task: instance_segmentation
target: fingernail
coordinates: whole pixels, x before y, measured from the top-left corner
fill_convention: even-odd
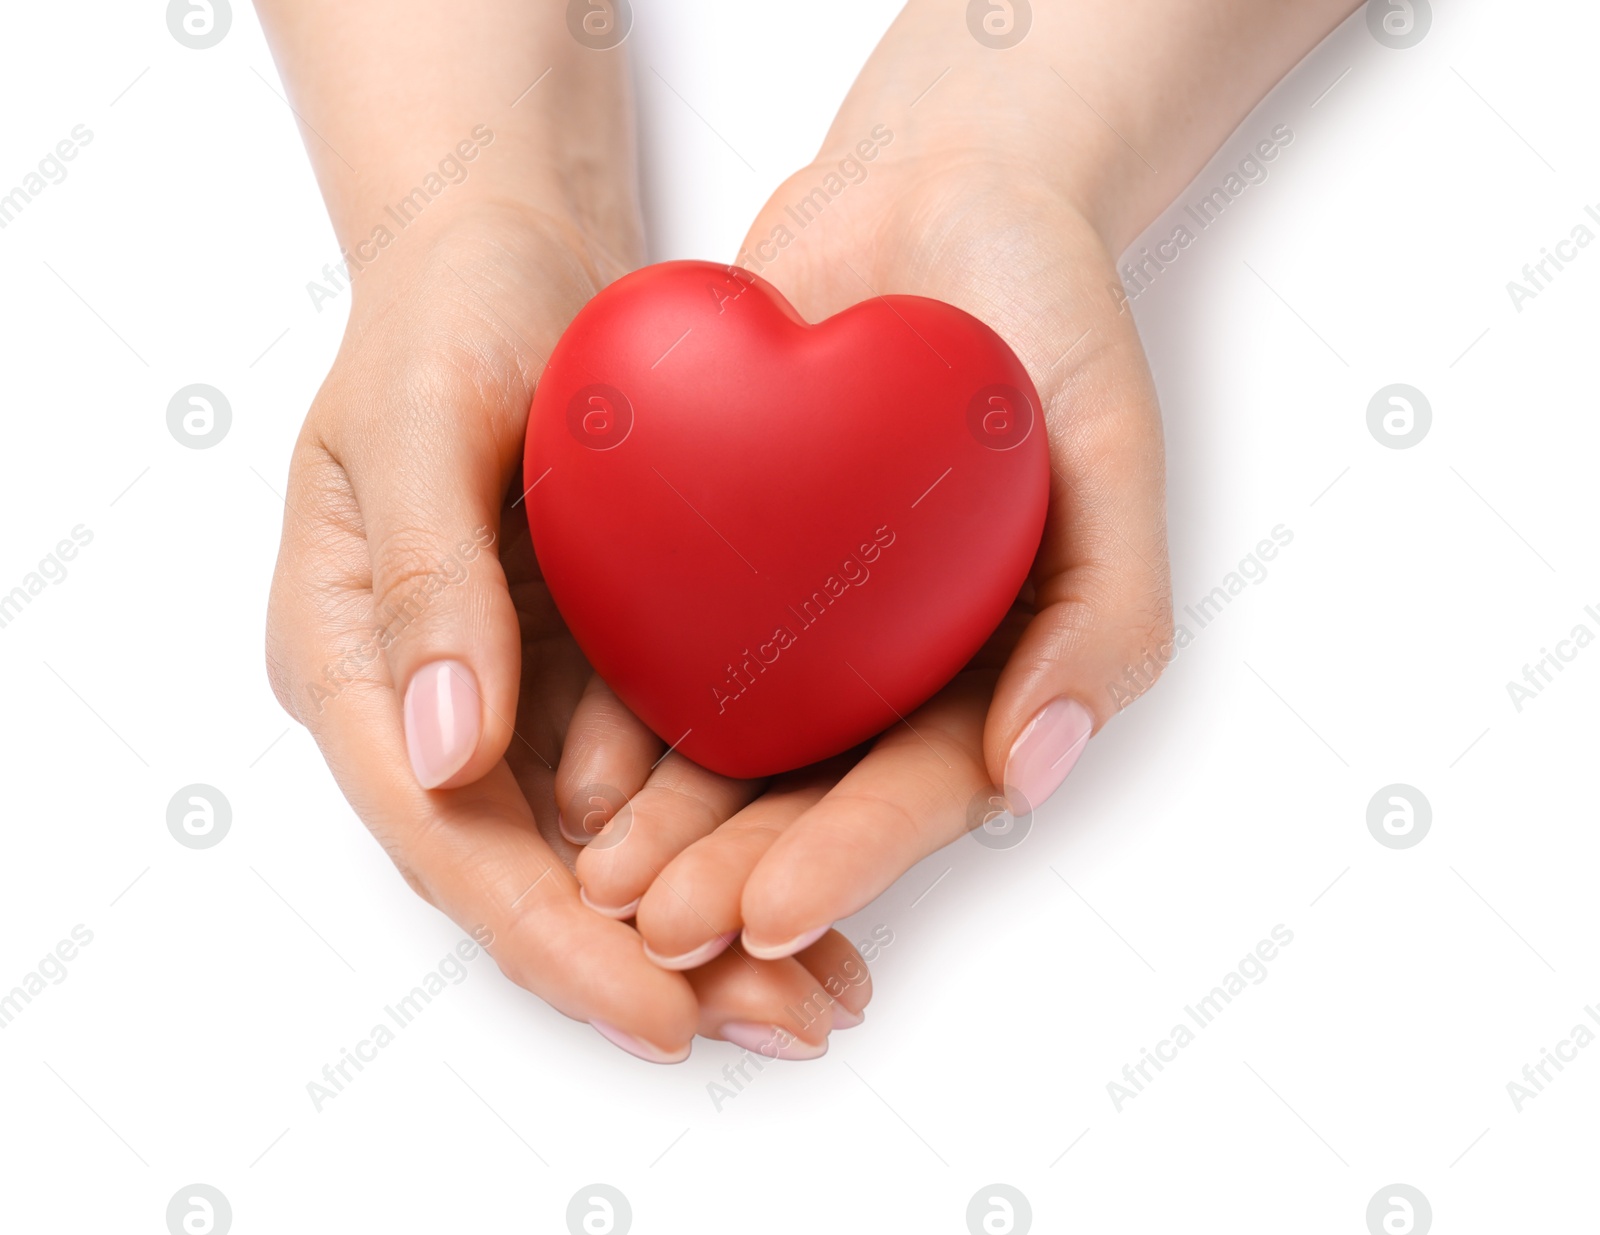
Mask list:
[[[820,1044],[814,1045],[802,1040],[789,1031],[776,1025],[747,1022],[730,1022],[723,1025],[719,1032],[722,1038],[743,1049],[770,1058],[790,1060],[805,1060],[818,1058],[827,1052],[828,1046],[826,1039]]]
[[[593,838],[580,832],[575,832],[569,829],[563,814],[558,811],[558,828],[562,836],[570,843],[581,846],[586,844]]]
[[[830,925],[825,925],[795,937],[785,943],[774,945],[762,945],[752,941],[747,930],[743,933],[743,947],[748,954],[759,959],[773,960],[785,958],[809,946],[818,940],[830,929]]]
[[[480,701],[475,678],[470,668],[460,661],[444,660],[425,665],[414,674],[407,688],[404,703],[404,725],[408,752],[415,775],[422,787],[431,789],[446,781],[464,766],[476,750],[481,730]]]
[[[588,897],[586,891],[580,885],[580,900],[591,909],[604,916],[621,920],[625,920],[633,917],[642,899],[637,898],[622,907],[610,907],[599,905]]]
[[[644,949],[647,958],[659,967],[671,970],[685,970],[695,968],[706,963],[723,952],[739,934],[737,930],[713,939],[701,946],[688,952],[676,956],[666,957],[656,954],[646,942]]]
[[[1086,708],[1075,700],[1063,697],[1051,701],[1028,724],[1010,749],[1004,772],[1005,785],[1018,790],[1032,810],[1042,805],[1061,784],[1080,756],[1093,730],[1093,717]]]
[[[850,1029],[858,1026],[864,1022],[864,1014],[852,1012],[836,1000],[831,1007],[832,1017],[832,1029],[837,1030]]]
[[[647,1062],[664,1064],[679,1063],[689,1056],[691,1047],[686,1044],[679,1052],[670,1053],[599,1020],[591,1020],[592,1027],[609,1041],[621,1049]]]

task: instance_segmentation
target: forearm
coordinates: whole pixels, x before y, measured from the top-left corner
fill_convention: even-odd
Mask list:
[[[889,122],[896,132],[898,158],[934,151],[947,158],[952,147],[1005,154],[1037,168],[1042,179],[1069,194],[1115,253],[1125,247],[1188,183],[1255,104],[1359,3],[1352,0],[1033,0],[1031,28],[1019,43],[1003,50],[986,45],[970,31],[965,0],[910,0],[862,73],[888,87],[862,96],[904,98],[898,116],[857,114],[848,103],[829,138],[829,149],[848,147],[875,123]],[[991,8],[998,30],[1005,30],[1007,12],[997,1]]]
[[[632,250],[638,243],[631,111],[623,49],[601,51],[580,44],[567,29],[564,5],[511,0],[340,0],[257,0],[257,6],[342,246],[367,243],[378,226],[395,231],[400,218],[427,231],[485,206],[529,209],[573,221],[611,245]]]

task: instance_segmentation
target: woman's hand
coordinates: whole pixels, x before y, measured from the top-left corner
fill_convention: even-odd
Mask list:
[[[610,904],[584,906],[570,867],[578,852],[557,830],[553,771],[572,732],[608,705],[543,586],[528,537],[519,464],[533,386],[561,330],[594,292],[643,258],[622,53],[588,48],[574,39],[559,8],[490,0],[445,8],[407,0],[326,5],[305,0],[260,0],[260,5],[342,246],[352,256],[351,315],[341,350],[305,421],[290,467],[282,545],[270,603],[266,649],[273,687],[285,707],[310,728],[350,802],[417,892],[487,943],[508,976],[633,1053],[658,1062],[683,1058],[696,1031],[779,1056],[809,1058],[824,1051],[837,1007],[859,1014],[871,991],[859,954],[837,934],[776,965],[733,950],[679,973],[649,962],[637,933]],[[629,789],[642,816],[683,811],[719,824],[760,788],[725,781],[648,742],[629,748],[645,762]]]
[[[912,864],[972,828],[969,807],[1005,787],[1009,807],[1019,814],[1045,800],[1067,775],[1092,733],[1114,715],[1127,668],[1142,664],[1152,680],[1172,637],[1163,502],[1162,436],[1154,392],[1133,322],[1107,290],[1117,278],[1104,242],[1074,202],[1024,160],[982,149],[898,148],[899,136],[873,144],[864,118],[861,133],[879,152],[866,164],[842,141],[780,188],[751,228],[742,259],[785,294],[805,318],[816,322],[874,294],[911,293],[954,303],[994,327],[1018,351],[1043,399],[1053,470],[1048,524],[1030,582],[995,638],[958,679],[854,762],[814,771],[748,805],[720,828],[708,817],[671,833],[626,817],[626,836],[610,832],[579,859],[578,872],[590,899],[637,906],[639,928],[655,957],[698,957],[738,930],[752,955],[786,956],[871,900]],[[854,178],[801,229],[795,217],[827,176]],[[620,761],[639,730],[615,715],[604,744]],[[598,744],[587,738],[568,750],[570,759]],[[793,232],[781,249],[771,238]]]
[[[864,68],[815,162],[781,186],[752,226],[738,260],[776,285],[807,320],[817,321],[874,295],[913,293],[952,302],[994,327],[1025,363],[1043,400],[1052,466],[1049,515],[1031,578],[993,639],[956,680],[854,762],[814,771],[784,793],[758,799],[722,826],[584,854],[578,875],[642,894],[637,923],[653,955],[696,956],[736,929],[750,955],[787,957],[869,902],[915,862],[1003,810],[1017,815],[1040,806],[1060,785],[1095,732],[1156,679],[1175,651],[1165,532],[1162,431],[1154,388],[1114,260],[1278,77],[1353,6],[1352,0],[1322,0],[1286,7],[1271,0],[1033,7],[1034,28],[1007,48],[996,27],[964,20],[984,8],[1003,27],[1021,7],[911,2]]]
[[[304,425],[291,465],[283,541],[268,617],[268,658],[273,685],[284,706],[311,729],[348,798],[415,890],[467,929],[487,927],[496,960],[511,978],[645,1059],[681,1059],[696,1031],[795,1058],[822,1053],[832,1015],[797,1023],[787,1009],[829,1009],[837,998],[858,1012],[871,992],[858,953],[835,934],[799,958],[775,964],[733,952],[684,976],[650,964],[634,929],[583,904],[569,866],[577,851],[557,832],[553,772],[576,713],[606,696],[560,619],[539,576],[520,502],[519,463],[527,410],[542,351],[609,274],[586,253],[581,237],[549,218],[501,210],[457,221],[388,275],[388,300],[364,305]],[[636,803],[647,813],[655,795],[720,823],[752,796],[757,787],[724,780],[670,754],[651,773]]]

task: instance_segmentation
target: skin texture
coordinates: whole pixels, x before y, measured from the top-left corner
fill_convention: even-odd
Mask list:
[[[1044,399],[1053,470],[1049,523],[1032,578],[991,643],[942,694],[868,747],[768,783],[726,781],[667,751],[590,672],[539,580],[521,508],[520,452],[534,382],[560,331],[594,291],[643,260],[623,52],[585,49],[568,35],[561,6],[470,0],[444,9],[418,0],[260,0],[258,5],[342,246],[366,243],[395,204],[483,125],[476,159],[354,277],[348,333],[295,446],[268,623],[268,671],[283,706],[311,730],[351,803],[416,891],[466,927],[489,926],[502,970],[569,1016],[606,1025],[650,1058],[679,1058],[695,1033],[724,1037],[724,1026],[786,1024],[803,1056],[858,1019],[871,993],[860,955],[828,925],[861,908],[915,861],[966,832],[968,804],[1005,780],[1011,748],[1046,703],[1074,699],[1100,728],[1116,710],[1109,686],[1171,637],[1157,400],[1130,315],[1118,310],[1113,257],[1190,178],[1268,87],[1353,7],[1351,0],[1247,0],[1035,3],[1035,25],[1020,46],[997,52],[971,38],[958,0],[909,4],[863,70],[815,162],[785,183],[754,222],[742,257],[814,321],[874,294],[911,293],[946,299],[988,322],[1016,348]],[[403,699],[414,676],[443,660],[464,666],[480,704],[456,770],[424,789],[408,760]],[[769,261],[759,245],[808,192],[880,124],[894,134],[866,173]]]

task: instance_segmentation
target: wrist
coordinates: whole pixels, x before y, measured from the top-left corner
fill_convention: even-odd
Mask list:
[[[1153,0],[1137,6],[1078,0],[1023,5],[991,0],[986,5],[953,0],[910,0],[863,70],[855,98],[842,109],[834,131],[844,143],[865,123],[888,122],[901,137],[899,154],[965,157],[984,153],[1055,191],[1089,222],[1110,253],[1118,253],[1171,202],[1280,76],[1357,6],[1357,0],[1206,0]]]
[[[1024,40],[1009,48],[994,48],[973,35],[965,15],[966,5],[910,0],[874,53],[830,131],[820,162],[848,156],[856,142],[880,124],[893,133],[892,147],[883,151],[892,161],[920,162],[931,168],[970,166],[974,175],[1007,177],[1007,182],[1051,193],[1083,218],[1112,252],[1140,229],[1131,222],[1140,205],[1128,182],[1152,175],[1148,166],[1078,93],[1084,86],[1068,81],[1048,34],[1035,26]],[[1040,23],[1042,4],[1033,5],[1034,21]],[[1101,113],[1114,104],[1097,100]]]
[[[598,290],[633,266],[628,257],[619,255],[592,221],[580,218],[563,204],[538,205],[526,194],[502,196],[465,196],[424,214],[402,230],[391,220],[388,241],[366,240],[341,249],[352,297],[347,335],[359,335],[397,306],[443,323],[473,320],[514,338],[538,329],[537,320],[551,311],[568,317]]]

